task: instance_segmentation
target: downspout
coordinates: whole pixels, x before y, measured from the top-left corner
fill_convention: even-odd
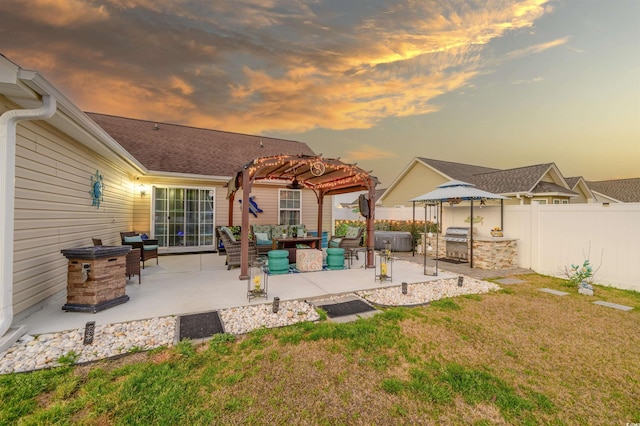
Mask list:
[[[44,120],[52,117],[56,110],[56,99],[49,95],[42,95],[42,106],[35,109],[20,109],[7,111],[0,116],[0,171],[0,202],[0,233],[3,237],[0,246],[0,338],[8,331],[13,320],[13,266],[14,220],[15,172],[16,137],[17,123],[24,120]]]

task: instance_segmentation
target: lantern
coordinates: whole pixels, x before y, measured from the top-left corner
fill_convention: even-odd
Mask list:
[[[251,262],[249,266],[247,286],[247,298],[250,300],[256,297],[262,297],[267,298],[268,284],[268,269],[265,260],[262,258],[257,258]]]

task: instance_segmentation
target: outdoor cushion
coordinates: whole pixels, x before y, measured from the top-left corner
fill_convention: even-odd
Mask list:
[[[150,245],[145,245],[143,246],[145,251],[157,250],[158,249],[158,245],[154,245],[148,244]]]
[[[275,238],[280,238],[284,229],[287,233],[287,236],[290,235],[288,231],[288,225],[273,225],[272,228],[272,236]]]
[[[271,243],[268,233],[264,232],[255,232],[255,234],[258,244],[259,244],[264,241]]]
[[[355,238],[357,237],[360,230],[359,228],[355,227],[347,227],[347,229],[344,237],[347,238]]]
[[[342,238],[337,238],[333,237],[329,242],[329,247],[331,247],[335,248],[339,247],[340,243],[342,240]]]
[[[124,242],[142,242],[142,240],[141,236],[130,236],[132,237],[125,236],[124,238]]]
[[[230,240],[235,242],[236,240],[232,232],[229,228],[223,226],[223,227],[220,228],[221,231],[226,233],[226,234],[230,239]]]
[[[256,238],[261,239],[258,236],[259,233],[263,233],[266,234],[266,240],[271,240],[272,236],[271,231],[273,226],[269,225],[252,225],[253,231],[256,236]]]

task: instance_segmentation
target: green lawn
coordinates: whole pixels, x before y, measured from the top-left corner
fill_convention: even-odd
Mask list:
[[[138,424],[142,425],[241,424],[366,424],[476,424],[557,424],[622,425],[640,420],[640,294],[597,286],[595,297],[581,296],[563,280],[533,274],[517,276],[528,283],[505,287],[502,291],[443,300],[424,307],[387,309],[375,317],[340,325],[325,321],[254,332],[244,336],[218,335],[206,343],[197,345],[184,341],[174,348],[161,349],[88,365],[0,376],[0,424]],[[598,299],[635,307],[627,312],[591,304]],[[541,286],[571,292],[569,296],[560,297],[537,291]]]

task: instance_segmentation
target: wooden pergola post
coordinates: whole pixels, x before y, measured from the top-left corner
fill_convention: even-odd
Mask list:
[[[245,167],[242,174],[242,182],[243,198],[242,209],[241,232],[241,272],[239,278],[240,280],[244,280],[248,279],[249,242],[249,198],[251,191],[251,175]]]

